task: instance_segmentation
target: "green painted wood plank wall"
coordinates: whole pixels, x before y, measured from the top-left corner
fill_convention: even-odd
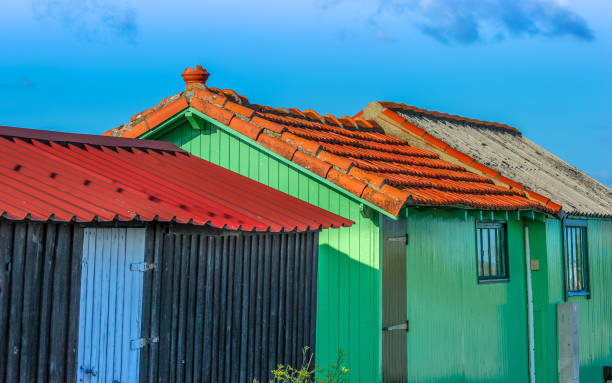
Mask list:
[[[408,317],[410,321],[410,330],[408,338],[408,382],[506,382],[528,382],[528,342],[526,330],[526,307],[525,264],[522,220],[512,219],[508,221],[509,282],[478,284],[477,277],[475,239],[475,221],[473,217],[463,219],[442,213],[418,213],[413,208],[408,212],[407,227],[409,238],[407,249],[407,265]]]
[[[351,382],[380,382],[379,351],[380,322],[379,315],[379,221],[377,213],[369,217],[361,214],[359,202],[329,187],[312,176],[306,175],[267,153],[259,147],[243,141],[207,122],[202,130],[194,130],[188,123],[183,123],[163,135],[154,138],[172,142],[195,155],[332,212],[357,222],[352,228],[323,230],[320,235],[318,279],[316,364],[325,367],[335,362],[337,350],[342,350],[346,356],[346,364],[350,371]]]

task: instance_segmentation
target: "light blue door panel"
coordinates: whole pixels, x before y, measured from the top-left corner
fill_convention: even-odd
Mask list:
[[[142,304],[143,272],[140,266],[144,261],[144,250],[145,230],[140,228],[86,228],[84,234],[79,329],[79,341],[77,371],[77,382],[94,383],[138,383],[139,357],[139,347]]]

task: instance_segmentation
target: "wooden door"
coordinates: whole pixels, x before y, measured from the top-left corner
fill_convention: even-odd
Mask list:
[[[140,337],[143,283],[143,272],[147,269],[144,263],[144,248],[145,230],[138,228],[89,228],[84,230],[80,305],[78,355],[77,364],[77,382],[96,383],[129,383],[138,382],[139,360],[139,349],[144,344]]]
[[[382,374],[384,383],[405,383],[407,379],[407,339],[409,324],[407,316],[406,275],[406,222],[402,218],[394,221],[384,216],[382,224],[382,239],[383,243],[382,258],[382,303],[383,307],[382,316]]]

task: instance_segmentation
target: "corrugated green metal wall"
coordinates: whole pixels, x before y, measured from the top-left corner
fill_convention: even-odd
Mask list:
[[[612,220],[596,219],[588,219],[587,223],[591,298],[581,297],[569,297],[570,301],[579,302],[580,381],[588,383],[602,381],[602,370],[604,365],[612,365]],[[549,365],[555,369],[558,350],[556,316],[556,304],[564,301],[564,284],[561,221],[551,219],[546,222],[546,230],[548,261],[549,287],[549,312],[554,314],[549,315],[549,335],[552,340]],[[550,374],[549,382],[557,382],[557,374]]]
[[[379,231],[378,214],[373,214],[370,218],[361,214],[359,202],[329,187],[314,177],[308,176],[268,154],[257,145],[252,145],[207,122],[204,130],[193,130],[189,124],[183,123],[156,139],[170,141],[195,155],[294,196],[327,210],[357,222],[352,228],[323,230],[320,235],[320,244],[318,278],[316,363],[323,367],[335,362],[336,353],[339,348],[345,353],[347,366],[350,370],[351,382],[380,382],[379,353],[380,322],[379,283]]]
[[[528,382],[528,343],[527,334],[525,269],[523,224],[521,220],[509,219],[508,224],[509,270],[510,282],[478,284],[477,277],[475,239],[475,219],[471,217],[465,219],[442,213],[417,213],[412,209],[408,212],[407,227],[409,238],[407,249],[407,264],[408,318],[410,322],[410,331],[408,337],[408,382]]]

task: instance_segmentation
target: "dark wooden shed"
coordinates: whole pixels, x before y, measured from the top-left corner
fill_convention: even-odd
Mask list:
[[[168,143],[48,132],[0,127],[0,378],[3,382],[236,382],[267,381],[269,372],[278,363],[299,364],[303,346],[314,348],[318,231],[323,228],[350,226],[352,222],[195,157]]]

